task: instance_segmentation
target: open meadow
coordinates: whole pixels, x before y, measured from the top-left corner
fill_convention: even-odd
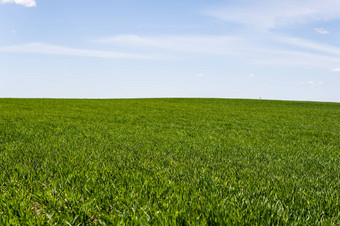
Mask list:
[[[142,99],[110,100],[36,99],[0,99],[0,224],[115,224],[119,223],[130,224],[228,225],[235,224],[261,225],[274,224],[295,224],[304,225],[327,224],[340,225],[340,103],[221,99]]]

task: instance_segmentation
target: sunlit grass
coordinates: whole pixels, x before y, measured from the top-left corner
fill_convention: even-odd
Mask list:
[[[128,100],[59,100],[37,99],[0,99],[0,224],[7,224],[115,224],[119,223],[136,224],[219,224],[223,225],[238,224],[290,224],[295,223],[303,225],[324,224],[338,225],[340,221],[340,104],[332,103],[207,99],[150,99]]]

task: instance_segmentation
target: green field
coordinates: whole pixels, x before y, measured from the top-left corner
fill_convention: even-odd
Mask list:
[[[112,224],[178,224],[182,225],[281,224],[313,225],[320,224],[340,225],[340,103],[299,102],[254,100],[201,99],[155,99],[109,100],[15,99],[0,99],[0,224]]]

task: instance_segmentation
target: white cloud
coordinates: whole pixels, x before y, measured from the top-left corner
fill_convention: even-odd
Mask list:
[[[2,3],[14,3],[20,5],[22,5],[26,7],[35,7],[36,5],[36,4],[35,0],[1,0]]]
[[[323,28],[315,28],[314,31],[320,34],[329,34],[331,33]]]
[[[304,82],[301,82],[298,84],[303,85],[314,86],[312,87],[317,86],[322,86],[326,83],[318,81],[317,81],[308,81]]]
[[[237,45],[242,41],[239,37],[223,36],[144,36],[144,37],[136,35],[120,35],[96,40],[93,42],[100,43],[109,44],[115,46],[122,46],[130,48],[142,48],[148,50],[154,49],[172,51],[199,53],[227,54],[233,46]]]
[[[190,60],[197,57],[201,58],[214,57],[228,61],[233,62],[237,61],[243,64],[254,65],[284,65],[285,67],[296,66],[303,66],[323,68],[327,70],[337,67],[340,63],[340,49],[336,47],[294,38],[278,37],[273,35],[265,34],[269,37],[261,36],[254,38],[246,36],[239,37],[219,36],[150,36],[122,35],[101,39],[94,42],[110,45],[113,51],[93,50],[72,48],[61,46],[49,45],[41,43],[30,43],[30,44],[0,47],[0,52],[45,54],[97,57],[106,58],[135,59],[174,60]],[[297,50],[286,50],[288,46],[280,47],[282,43],[301,48]],[[124,49],[124,52],[117,52],[113,49]],[[274,43],[275,47],[266,44],[269,42]],[[251,77],[255,74],[247,74]]]
[[[195,75],[198,77],[204,77],[206,75],[203,73],[199,73]]]
[[[256,76],[254,75],[256,74],[251,73],[247,76],[252,77]]]
[[[255,64],[270,65],[283,65],[287,67],[292,66],[307,66],[313,68],[317,67],[322,68],[328,69],[333,66],[338,65],[340,61],[340,57],[334,57],[321,54],[317,54],[295,51],[282,51],[276,50],[278,51],[263,50],[263,53],[257,58],[251,61]]]
[[[264,30],[272,29],[294,25],[304,24],[313,22],[330,20],[340,18],[340,1],[336,0],[298,0],[300,1],[292,0],[284,0],[286,1],[278,0],[245,0],[239,2],[233,6],[219,6],[205,11],[205,14],[227,21],[248,26],[259,29]]]
[[[176,59],[181,59],[187,57],[205,57],[209,56],[228,57],[232,57],[234,61],[236,58],[245,63],[256,64],[265,64],[294,66],[299,65],[315,67],[323,67],[328,69],[339,65],[340,59],[340,49],[330,46],[298,39],[283,37],[278,37],[267,33],[266,35],[254,37],[245,35],[241,36],[187,36],[148,36],[126,35],[120,35],[93,41],[99,43],[108,44],[114,47],[125,48],[136,51],[163,53],[163,55],[174,55]],[[283,43],[293,46],[303,47],[302,50],[287,51],[276,47],[274,48],[266,43],[272,43],[276,46],[280,46]],[[315,53],[314,49],[323,52],[321,53]],[[328,56],[330,54],[337,56]]]
[[[79,49],[53,45],[49,45],[41,43],[28,43],[30,44],[18,45],[12,46],[0,47],[0,52],[13,53],[20,53],[43,54],[57,55],[76,56],[91,57],[106,58],[129,59],[160,59],[159,56],[143,54],[135,54],[118,52],[106,51],[97,50]]]
[[[226,48],[231,52],[237,52],[236,56],[241,56],[249,62],[253,64],[283,65],[292,66],[299,66],[321,67],[328,70],[339,65],[340,61],[340,49],[339,47],[297,38],[285,37],[280,36],[271,32],[271,30],[317,22],[322,22],[340,18],[340,0],[298,0],[259,0],[255,1],[251,0],[242,0],[240,1],[230,1],[221,5],[205,10],[204,13],[219,19],[229,22],[241,25],[246,29],[238,36],[243,38],[239,42],[229,43],[230,47]],[[331,33],[323,28],[315,28],[315,31],[325,35]],[[219,45],[225,48],[226,44]]]
[[[340,72],[340,68],[335,68],[330,71],[334,72]]]
[[[281,37],[283,38],[278,38],[278,40],[287,44],[308,49],[315,50],[329,54],[335,55],[339,55],[340,57],[340,48],[333,46],[319,43],[306,40],[302,39],[286,37]]]

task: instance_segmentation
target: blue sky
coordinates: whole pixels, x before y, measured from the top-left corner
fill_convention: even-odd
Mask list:
[[[340,0],[242,0],[208,1],[194,0],[178,1],[102,0],[98,1],[42,0],[0,0],[0,97],[110,98],[159,97],[205,97],[283,99],[293,100],[340,101]]]

